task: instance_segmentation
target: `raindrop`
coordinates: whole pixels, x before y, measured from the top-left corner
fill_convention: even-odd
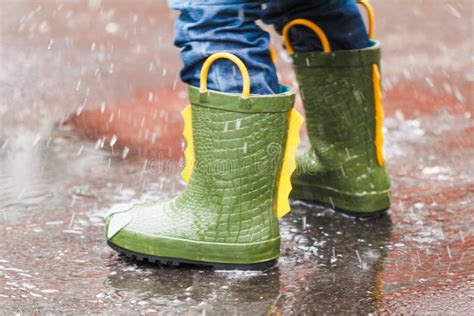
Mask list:
[[[127,156],[129,152],[129,149],[126,145],[123,149],[122,156],[121,155],[122,159],[125,159]]]
[[[345,147],[346,154],[348,159],[351,159],[351,156],[349,151],[347,147]]]
[[[357,257],[361,267],[362,267],[362,260],[358,251],[359,250],[355,250]]]
[[[114,134],[113,134],[110,140],[109,145],[112,147],[115,145],[118,139],[116,135]]]
[[[456,88],[454,90],[454,95],[456,98],[460,103],[464,103],[464,98],[460,91]]]
[[[414,206],[415,208],[420,209],[424,207],[424,203],[418,202],[419,203],[415,203]]]
[[[333,200],[331,196],[329,196],[329,198],[332,208],[335,209],[335,205]]]
[[[54,42],[53,39],[51,39],[48,45],[47,49],[50,50],[51,50],[52,47]]]
[[[451,251],[449,246],[446,246],[447,252],[450,259],[452,259],[452,256]]]
[[[434,88],[434,85],[431,79],[427,77],[425,77],[425,80],[431,88]]]
[[[34,297],[42,297],[42,295],[31,292],[30,291],[30,295]]]
[[[33,146],[37,146],[42,137],[41,135],[37,135],[34,139],[33,142]]]
[[[74,222],[75,216],[77,214],[73,213],[70,220],[69,224],[69,228],[72,228]]]
[[[42,21],[40,25],[38,27],[38,32],[42,34],[49,33],[51,31],[51,27],[47,21]]]
[[[118,24],[113,22],[110,22],[106,24],[106,32],[112,34],[113,34],[117,33],[119,29],[119,25]]]
[[[332,247],[332,255],[330,259],[330,263],[332,264],[338,261],[337,260],[337,259],[335,251],[335,247]]]
[[[78,116],[82,113],[83,107],[81,104],[80,107],[79,105],[76,111],[76,116]]]
[[[79,156],[82,152],[84,148],[84,147],[83,143],[80,147],[80,148],[77,153],[77,156]]]
[[[450,13],[451,14],[455,17],[459,19],[462,17],[460,12],[450,4],[447,4],[448,9]]]
[[[58,290],[54,289],[45,289],[40,291],[43,293],[48,294],[60,292]]]

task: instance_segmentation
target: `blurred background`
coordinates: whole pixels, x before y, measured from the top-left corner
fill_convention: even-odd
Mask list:
[[[180,112],[187,103],[184,85],[179,81],[180,53],[173,45],[174,12],[168,9],[165,1],[139,0],[1,0],[0,8],[0,313],[91,313],[150,314],[163,312],[199,314],[380,313],[472,313],[474,272],[473,201],[474,186],[473,95],[473,0],[371,0],[376,12],[376,36],[383,44],[383,82],[387,163],[393,179],[393,204],[389,216],[364,222],[344,217],[325,208],[294,203],[293,212],[282,221],[282,256],[276,269],[263,273],[217,272],[156,267],[123,260],[104,244],[102,215],[113,205],[125,201],[162,200],[177,194],[185,187],[179,176],[183,144]],[[279,74],[282,82],[296,87],[288,57],[281,47],[281,40],[270,28],[265,27],[272,35],[273,46],[277,49]]]

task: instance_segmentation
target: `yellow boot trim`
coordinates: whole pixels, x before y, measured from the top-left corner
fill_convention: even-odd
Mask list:
[[[278,64],[277,63],[277,57],[275,49],[271,46],[270,45],[269,50],[271,59],[274,65]]]
[[[329,41],[325,33],[319,26],[312,22],[306,19],[295,19],[286,24],[282,30],[282,34],[285,46],[289,55],[293,55],[295,52],[292,45],[289,37],[289,33],[290,29],[294,26],[299,25],[305,26],[313,30],[320,40],[324,53],[330,53],[331,49]]]
[[[204,93],[208,91],[207,83],[208,75],[211,66],[216,60],[223,59],[227,59],[235,63],[241,72],[243,85],[242,98],[249,98],[250,94],[250,77],[247,69],[244,63],[236,56],[232,54],[224,52],[215,53],[206,59],[202,67],[200,78],[200,92]]]
[[[289,200],[289,196],[292,189],[291,181],[291,177],[296,168],[296,150],[300,141],[299,132],[304,120],[303,116],[295,109],[289,110],[289,123],[286,144],[279,176],[278,178],[277,185],[276,202],[275,209],[277,218],[280,218],[289,213],[290,209]]]
[[[383,129],[382,131],[383,125],[384,115],[382,103],[381,79],[379,69],[377,64],[373,64],[372,68],[374,92],[375,106],[375,141],[376,149],[377,161],[380,167],[384,167],[384,155],[383,148],[384,140]]]
[[[186,148],[184,152],[185,162],[185,166],[181,174],[184,181],[188,182],[193,172],[194,167],[195,163],[195,158],[192,129],[192,109],[189,104],[181,113],[184,120],[184,126],[183,135],[186,142]]]
[[[366,0],[357,0],[357,3],[363,6],[366,10],[367,11],[369,28],[368,35],[370,39],[374,39],[375,33],[375,13],[371,4]]]

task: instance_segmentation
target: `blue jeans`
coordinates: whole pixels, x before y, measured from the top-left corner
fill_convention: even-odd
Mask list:
[[[181,55],[184,65],[181,71],[182,82],[199,87],[201,67],[206,58],[216,52],[229,52],[239,57],[248,68],[251,79],[251,94],[270,94],[279,93],[278,77],[269,52],[270,36],[255,23],[259,20],[274,26],[280,35],[285,24],[296,18],[304,18],[313,21],[323,29],[327,36],[333,50],[356,49],[370,46],[364,22],[354,0],[268,0],[256,1],[234,0],[168,0],[170,7],[179,11],[180,15],[176,23],[175,45],[181,48]],[[214,63],[209,73],[208,85],[209,89],[223,92],[238,93],[242,91],[241,77],[237,68],[231,61],[219,60]],[[312,31],[304,26],[294,26],[290,32],[290,37],[296,52],[321,50],[320,41]]]

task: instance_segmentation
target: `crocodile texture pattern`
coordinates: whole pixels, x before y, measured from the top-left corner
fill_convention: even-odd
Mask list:
[[[291,91],[282,95],[259,98],[256,109],[247,107],[241,112],[225,110],[221,104],[223,95],[217,92],[207,92],[201,103],[199,97],[191,98],[192,120],[192,132],[195,161],[195,165],[187,187],[181,195],[167,202],[136,205],[124,212],[132,217],[122,229],[109,238],[109,242],[134,252],[157,256],[176,258],[206,262],[245,263],[263,262],[275,259],[279,254],[279,232],[278,221],[274,213],[274,206],[278,173],[280,168],[287,135],[288,123],[288,112],[293,104],[294,96]],[[233,102],[237,107],[242,101],[239,95],[235,95],[229,99],[229,94],[225,94],[226,102]],[[281,104],[287,103],[272,113],[272,102],[276,97]],[[112,212],[108,218],[106,228],[111,227],[116,215]],[[268,110],[264,112],[257,109],[266,101]]]
[[[306,114],[307,130],[311,145],[311,150],[298,158],[298,170],[292,179],[293,185],[292,198],[305,200],[322,202],[337,208],[353,212],[373,212],[388,208],[390,204],[390,180],[384,167],[377,163],[377,150],[375,142],[376,123],[373,76],[373,65],[380,65],[380,44],[376,41],[372,47],[360,50],[346,51],[337,51],[326,54],[321,52],[297,53],[293,56],[295,70]]]

